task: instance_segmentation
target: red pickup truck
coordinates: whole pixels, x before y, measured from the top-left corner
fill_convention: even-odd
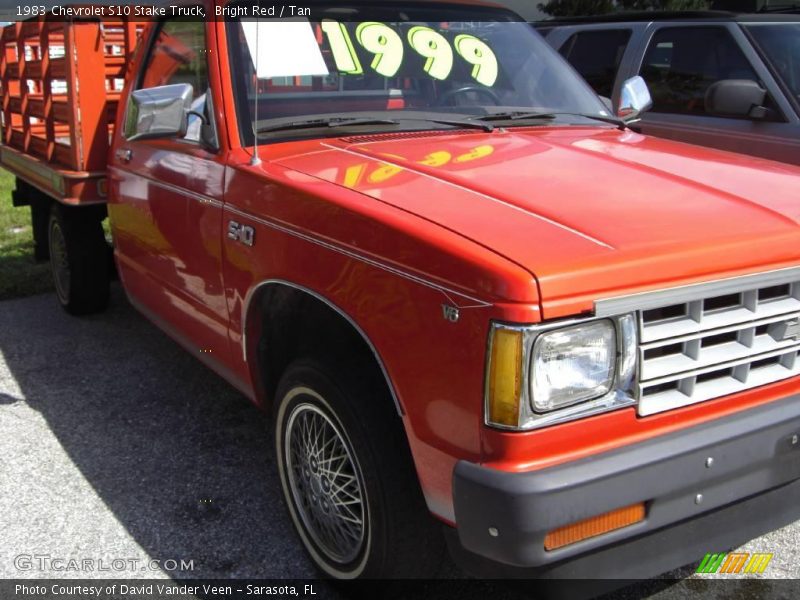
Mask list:
[[[486,2],[320,4],[302,18],[253,20],[250,3],[204,2],[205,20],[165,18],[143,26],[137,51],[127,60],[137,24],[43,18],[11,25],[2,32],[4,139],[0,162],[18,176],[17,202],[32,201],[42,253],[50,256],[60,302],[73,314],[101,310],[108,301],[108,256],[100,223],[108,210],[117,270],[131,304],[267,412],[288,513],[305,548],[321,571],[336,578],[423,576],[434,570],[445,542],[461,564],[476,573],[554,577],[647,577],[728,548],[800,518],[800,170],[791,166],[638,135],[610,113],[585,83],[524,21]],[[624,114],[635,118],[637,101]]]

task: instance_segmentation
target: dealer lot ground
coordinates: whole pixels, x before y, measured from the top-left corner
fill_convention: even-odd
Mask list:
[[[50,294],[0,303],[0,524],[5,533],[0,550],[0,577],[144,577],[295,578],[314,577],[314,571],[284,516],[277,475],[257,410],[237,392],[138,315],[115,286],[109,313],[80,320],[67,317]],[[744,551],[775,554],[762,578],[800,578],[800,524],[795,524],[746,544]],[[22,554],[102,560],[108,565],[114,558],[137,560],[137,570],[77,573],[16,569],[15,558]],[[660,599],[685,597],[686,593],[714,591],[704,574],[651,596]],[[192,561],[192,571],[149,570],[151,559],[170,566]],[[495,597],[525,598],[504,588],[492,591]],[[314,586],[321,599],[331,592]],[[636,589],[627,591],[625,596],[642,597]],[[477,598],[487,591],[483,586],[475,591]],[[64,369],[67,361],[81,368]],[[469,599],[470,583],[461,597]],[[671,575],[689,576],[689,569]]]

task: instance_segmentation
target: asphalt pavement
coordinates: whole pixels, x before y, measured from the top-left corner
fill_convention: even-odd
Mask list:
[[[107,313],[78,319],[64,314],[51,294],[0,302],[0,578],[310,578],[316,575],[294,534],[283,505],[274,460],[268,445],[262,415],[244,397],[133,310],[116,284]],[[795,524],[746,544],[743,550],[775,554],[763,578],[800,578],[800,524]],[[716,587],[707,576],[696,576],[666,587],[652,581],[624,591],[620,597],[682,598],[693,595],[726,597],[731,591]],[[527,598],[524,589],[467,581],[460,586],[459,598]],[[751,587],[737,592],[738,598],[762,597],[762,590]],[[442,571],[446,576],[462,576],[451,564]],[[688,577],[692,569],[683,569],[667,577]]]

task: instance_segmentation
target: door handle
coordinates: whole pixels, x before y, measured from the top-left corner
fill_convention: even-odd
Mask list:
[[[127,163],[132,159],[133,153],[131,149],[127,148],[118,148],[115,153],[116,158],[121,162]]]

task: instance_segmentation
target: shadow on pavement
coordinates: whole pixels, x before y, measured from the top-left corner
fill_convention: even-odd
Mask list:
[[[111,308],[104,314],[80,319],[67,316],[50,294],[0,304],[0,350],[28,405],[42,415],[65,452],[124,527],[152,558],[194,559],[194,571],[176,575],[195,577],[313,577],[313,570],[294,539],[282,502],[261,413],[250,402],[134,311],[118,286],[114,286]],[[19,400],[6,393],[0,395],[0,404],[10,404]]]

